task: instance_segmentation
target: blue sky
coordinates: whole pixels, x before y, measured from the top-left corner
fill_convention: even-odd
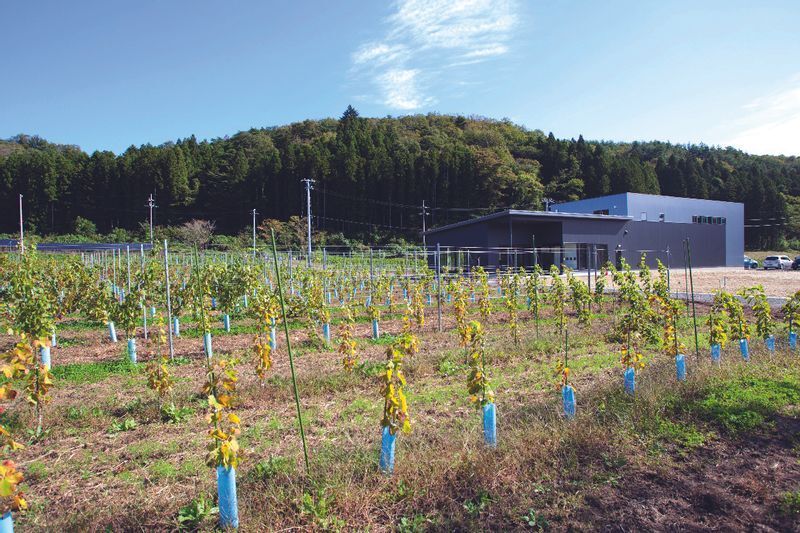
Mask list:
[[[800,1],[705,1],[699,2],[454,0],[340,1],[292,2],[129,1],[14,2],[4,7],[0,23],[0,139],[20,133],[37,134],[55,142],[77,144],[87,151],[106,148],[119,153],[132,144],[159,143],[195,134],[201,139],[227,135],[252,127],[278,125],[309,118],[338,117],[350,103],[365,117],[435,112],[504,118],[563,137],[616,140],[662,140],[734,146],[753,153],[800,154]]]

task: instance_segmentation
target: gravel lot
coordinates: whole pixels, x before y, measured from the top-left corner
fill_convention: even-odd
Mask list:
[[[787,270],[783,271],[746,270],[742,268],[728,267],[717,267],[713,268],[698,268],[693,270],[693,282],[695,292],[709,293],[716,289],[723,288],[731,293],[742,288],[762,284],[768,296],[783,297],[790,296],[800,289],[800,271]],[[685,290],[684,271],[675,269],[671,271],[671,279],[673,286],[673,290]]]
[[[742,288],[760,284],[764,286],[767,296],[784,298],[790,296],[800,289],[800,271],[787,270],[783,271],[746,270],[734,267],[693,268],[694,293],[710,293],[717,289],[723,288],[730,292],[735,292]],[[670,274],[672,292],[682,292],[686,290],[684,269],[671,269]],[[585,281],[586,273],[584,271],[576,276]],[[656,270],[652,268],[651,272],[653,276],[657,275]]]

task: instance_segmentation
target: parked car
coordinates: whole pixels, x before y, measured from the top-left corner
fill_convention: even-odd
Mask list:
[[[757,269],[759,265],[757,261],[745,255],[744,258],[744,268],[747,269]]]
[[[800,269],[800,256],[796,256],[793,262],[791,267],[793,270],[797,270]]]
[[[763,266],[764,270],[773,269],[777,269],[781,270],[791,268],[792,262],[788,256],[782,255],[776,255],[772,256],[768,256],[764,259]]]

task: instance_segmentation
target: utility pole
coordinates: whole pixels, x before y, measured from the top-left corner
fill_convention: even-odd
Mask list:
[[[18,247],[21,255],[24,253],[24,246],[23,223],[23,196],[21,193],[19,196],[19,224],[20,238]]]
[[[153,209],[156,207],[152,193],[151,193],[148,199],[149,215],[150,240],[151,248],[154,242],[153,237]]]
[[[253,227],[252,231],[253,251],[252,250],[253,256],[254,261],[256,257],[256,216],[257,212],[256,209],[253,209],[252,212],[253,221],[252,225]]]
[[[425,203],[425,199],[422,202],[422,209],[421,213],[422,219],[422,228],[423,248],[425,251],[427,257],[426,237],[425,232],[426,234],[426,221],[427,209]]]
[[[311,265],[311,255],[312,251],[311,236],[311,191],[314,180],[308,178],[301,180],[305,183],[307,200],[307,265],[310,269]]]

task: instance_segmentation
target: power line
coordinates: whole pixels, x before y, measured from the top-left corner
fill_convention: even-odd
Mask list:
[[[380,200],[363,197],[350,196],[330,191],[324,188],[322,194],[336,197],[351,201],[355,201],[365,203],[370,203],[378,205],[407,209],[416,211],[419,210],[419,205],[404,204],[385,200]],[[427,211],[445,211],[464,212],[487,211],[487,210],[496,211],[511,209],[511,207],[435,207],[427,206]]]
[[[418,228],[405,226],[389,225],[384,224],[374,223],[331,217],[316,215],[315,218],[322,220],[344,223],[348,224],[361,225],[371,227],[378,227],[390,229],[410,230],[414,231],[418,231]]]

